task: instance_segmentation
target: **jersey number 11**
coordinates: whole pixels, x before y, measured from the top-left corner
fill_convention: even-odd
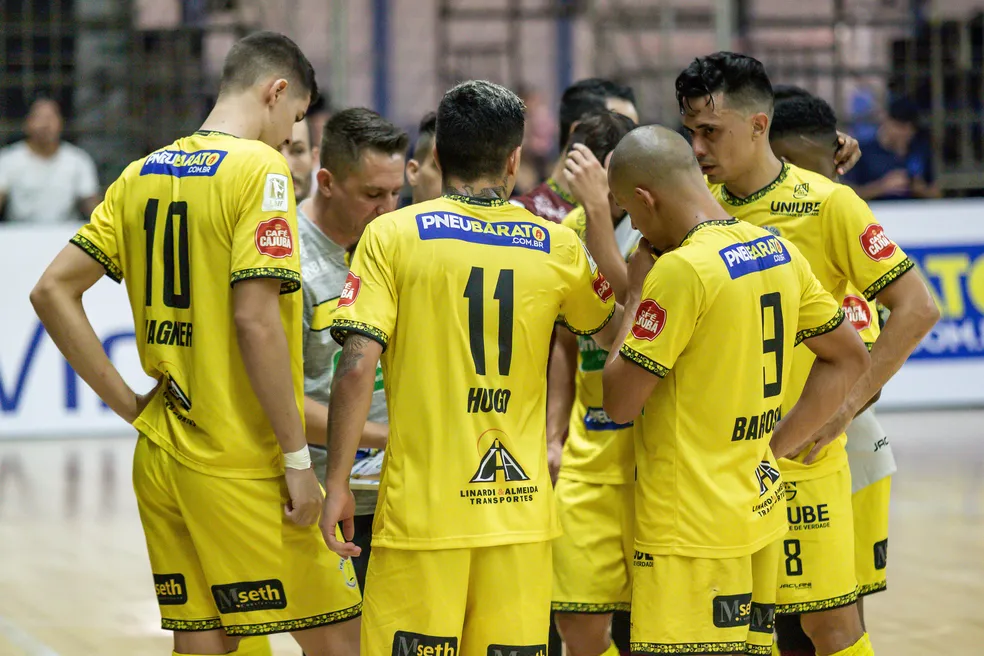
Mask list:
[[[480,267],[472,267],[463,296],[468,299],[468,322],[470,349],[477,375],[486,376],[484,316],[484,302],[485,298],[484,281],[485,269]],[[498,367],[500,376],[509,376],[511,364],[513,340],[514,280],[514,271],[509,269],[500,270],[494,293],[494,299],[499,301],[498,341],[499,353]]]

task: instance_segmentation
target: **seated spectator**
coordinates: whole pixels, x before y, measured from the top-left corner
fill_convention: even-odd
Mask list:
[[[927,139],[920,135],[918,127],[918,108],[909,100],[895,100],[889,106],[887,115],[881,123],[875,136],[859,143],[863,154],[858,164],[845,176],[844,181],[851,185],[864,200],[940,197],[940,190],[936,183],[932,163],[932,153]]]
[[[32,103],[24,125],[25,139],[0,150],[0,214],[5,214],[7,220],[14,222],[53,223],[86,220],[101,199],[95,163],[84,150],[62,140],[63,119],[59,105],[51,98],[38,98]]]

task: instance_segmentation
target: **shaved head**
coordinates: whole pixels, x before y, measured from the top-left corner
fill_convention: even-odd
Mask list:
[[[622,191],[630,193],[635,187],[642,187],[657,195],[668,186],[678,186],[682,178],[688,177],[700,181],[700,170],[689,143],[677,133],[662,126],[650,125],[634,129],[621,140],[613,153],[609,167],[610,184],[613,190],[617,187]]]
[[[623,138],[613,152],[608,168],[610,190],[617,204],[629,213],[635,226],[657,250],[664,251],[677,247],[682,238],[698,220],[697,216],[717,215],[723,212],[708,190],[690,144],[679,134],[662,126],[652,125],[636,128]]]

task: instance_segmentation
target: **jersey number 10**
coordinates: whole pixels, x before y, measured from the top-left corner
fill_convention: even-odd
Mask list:
[[[178,309],[188,309],[190,305],[190,264],[187,201],[174,201],[169,204],[164,227],[163,250],[163,301],[165,306]],[[153,272],[155,237],[159,203],[159,199],[149,199],[145,209],[144,222],[144,229],[146,233],[146,253],[145,306],[153,305]],[[175,243],[175,219],[177,219],[177,243]]]
[[[485,293],[484,286],[484,268],[472,267],[464,292],[464,297],[468,299],[468,323],[470,348],[477,375],[486,376],[484,316]],[[511,364],[513,340],[514,280],[514,271],[509,269],[500,270],[494,293],[494,299],[499,301],[498,341],[499,353],[498,369],[501,376],[509,376]]]

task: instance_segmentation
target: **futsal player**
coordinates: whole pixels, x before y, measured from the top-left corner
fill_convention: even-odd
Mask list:
[[[287,139],[317,93],[314,70],[299,48],[283,35],[259,31],[236,42],[225,59],[219,97],[201,129],[129,165],[109,189],[103,203],[42,275],[30,298],[57,347],[100,398],[139,432],[134,458],[134,484],[164,628],[173,631],[175,654],[224,654],[234,651],[239,637],[290,631],[309,656],[357,655],[358,643],[347,639],[346,623],[358,623],[361,607],[359,591],[347,585],[337,557],[326,548],[316,525],[323,497],[311,464],[304,434],[300,270],[295,201],[287,164],[277,149]],[[82,296],[103,275],[126,283],[143,371],[160,382],[149,394],[136,395],[109,361],[83,310]]]
[[[549,366],[552,380],[559,380],[558,367],[567,372],[568,388],[574,388],[566,407],[555,407],[562,394],[551,394],[548,403],[548,448],[558,449],[565,429],[569,428],[554,490],[563,534],[553,542],[553,609],[558,630],[571,656],[618,655],[612,634],[613,613],[629,611],[632,554],[634,466],[631,422],[623,426],[612,421],[602,409],[601,372],[608,352],[589,337],[576,335],[558,324]],[[584,116],[573,130],[565,177],[580,204],[562,222],[577,233],[605,277],[622,281],[620,286],[611,285],[617,299],[625,294],[626,258],[640,239],[625,211],[611,203],[606,170],[602,166],[621,139],[636,126],[629,117],[607,110]]]
[[[889,499],[892,474],[896,472],[896,464],[889,441],[872,408],[868,408],[852,420],[846,431],[847,436],[846,449],[851,473],[855,544],[855,563],[858,582],[858,610],[864,627],[863,597],[886,589]],[[774,114],[770,132],[770,144],[777,158],[835,180],[833,153],[836,148],[836,114],[825,100],[796,87],[776,85]],[[844,307],[847,318],[855,326],[870,351],[880,332],[877,307],[874,302],[865,300],[860,292],[848,286]],[[784,656],[797,656],[814,653],[812,644],[801,628],[799,615],[785,615],[776,623],[780,647]]]
[[[406,164],[406,177],[411,190],[413,204],[435,199],[441,195],[441,173],[433,156],[434,138],[436,127],[436,112],[430,112],[420,121],[417,140],[414,146],[413,154]]]
[[[577,121],[586,114],[606,109],[617,112],[638,123],[639,118],[635,103],[635,94],[631,88],[603,78],[589,78],[576,82],[566,89],[562,95],[559,112],[559,156],[548,179],[524,195],[510,201],[527,209],[537,216],[559,223],[576,205],[576,200],[571,193],[563,172],[566,165],[566,152],[570,133]]]
[[[300,204],[298,210],[303,285],[304,371],[306,433],[315,469],[323,480],[326,462],[326,443],[331,382],[342,350],[329,334],[332,317],[345,287],[349,256],[368,224],[379,216],[395,209],[402,184],[408,138],[407,133],[368,108],[350,108],[334,114],[325,124],[321,140],[317,186],[312,197]],[[365,590],[365,575],[371,551],[372,523],[378,495],[372,490],[356,490],[355,540],[363,552],[351,560],[360,589]],[[369,414],[361,438],[358,460],[371,457],[387,445],[386,402],[381,369],[377,368]]]
[[[770,149],[769,134],[773,108],[773,90],[762,64],[749,56],[731,53],[719,53],[697,59],[677,77],[676,89],[685,128],[691,137],[693,150],[717,200],[728,213],[785,237],[800,248],[820,282],[841,303],[850,284],[869,300],[877,299],[892,312],[883,332],[871,351],[872,364],[825,427],[799,444],[787,445],[777,453],[788,490],[790,534],[784,539],[777,614],[802,614],[801,624],[820,655],[850,656],[873,653],[858,613],[850,475],[844,445],[843,430],[904,362],[938,318],[938,310],[908,256],[887,235],[864,202],[849,188],[779,160]],[[797,400],[815,359],[809,349],[799,348],[793,352],[793,369],[783,407],[786,412]]]
[[[612,192],[645,238],[632,258],[623,324],[603,372],[604,408],[615,422],[635,421],[637,471],[632,602],[632,653],[771,654],[780,538],[787,533],[784,489],[771,447],[817,430],[835,411],[868,364],[868,353],[834,298],[822,288],[798,248],[760,228],[729,217],[708,190],[686,139],[661,126],[635,129],[616,147],[608,170]],[[801,342],[818,357],[799,403],[783,416],[781,408],[790,378],[792,347]]]
[[[478,656],[518,650],[532,654],[546,647],[551,591],[551,541],[560,533],[547,466],[545,439],[545,376],[552,326],[559,315],[576,332],[610,340],[614,329],[603,330],[616,309],[611,291],[572,230],[541,219],[508,202],[519,166],[525,119],[523,103],[512,91],[486,81],[469,81],[448,90],[438,107],[435,151],[442,174],[444,196],[382,216],[369,225],[359,243],[330,331],[344,347],[334,378],[329,413],[327,496],[321,522],[328,545],[341,555],[357,555],[357,546],[334,539],[338,521],[350,540],[353,509],[348,474],[370,403],[376,364],[381,355],[389,414],[389,437],[373,534],[373,553],[367,577],[362,649],[369,656],[409,653]]]

